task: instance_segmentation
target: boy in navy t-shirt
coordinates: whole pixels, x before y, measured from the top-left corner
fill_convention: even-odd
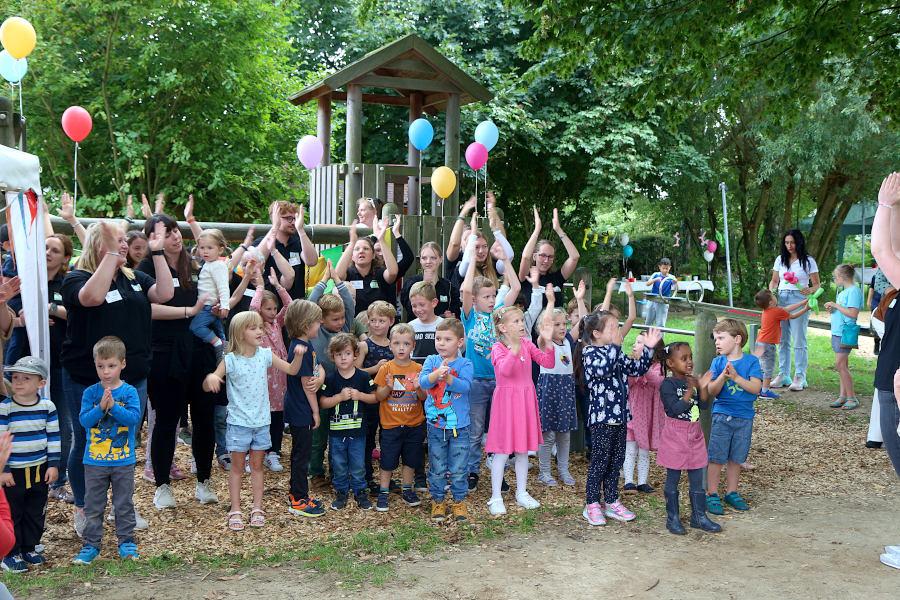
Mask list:
[[[758,358],[751,354],[744,354],[742,348],[749,336],[744,324],[734,319],[725,319],[718,322],[713,329],[716,349],[719,355],[713,360],[710,370],[711,380],[708,386],[709,398],[715,398],[708,447],[709,462],[707,477],[707,508],[711,514],[724,515],[722,501],[717,492],[723,465],[726,469],[726,494],[723,500],[737,510],[748,510],[749,506],[737,491],[742,464],[746,461],[750,448],[753,420],[755,413],[754,403],[762,388],[762,372]]]

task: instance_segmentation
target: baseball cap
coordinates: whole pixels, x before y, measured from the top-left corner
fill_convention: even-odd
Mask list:
[[[40,376],[41,378],[46,380],[48,377],[48,368],[45,362],[39,358],[31,356],[19,358],[14,365],[5,367],[5,372],[15,372]]]

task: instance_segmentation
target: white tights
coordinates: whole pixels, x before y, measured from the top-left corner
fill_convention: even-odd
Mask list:
[[[500,498],[505,465],[510,455],[495,453],[492,458],[491,471],[492,498]],[[516,493],[526,492],[528,467],[528,457],[527,453],[517,453],[514,460],[516,477]]]
[[[647,484],[648,480],[650,464],[649,450],[645,449],[639,449],[636,441],[626,441],[626,448],[625,459],[623,467],[623,475],[625,484],[634,483],[634,476],[635,464],[637,461],[638,481],[638,485]]]

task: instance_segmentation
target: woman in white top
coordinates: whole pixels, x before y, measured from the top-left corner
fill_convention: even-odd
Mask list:
[[[813,257],[807,254],[803,233],[796,229],[792,229],[783,235],[779,256],[775,259],[769,288],[774,294],[777,290],[779,306],[785,306],[799,302],[819,289],[820,281],[817,265]],[[807,337],[807,328],[809,317],[808,311],[804,316],[781,322],[782,333],[779,350],[779,373],[773,377],[771,387],[779,387],[790,386],[791,391],[800,391],[808,386],[806,376],[808,364]],[[790,378],[791,357],[790,353],[792,342],[794,347],[794,378]],[[796,276],[797,284],[787,281],[784,275],[789,272]]]

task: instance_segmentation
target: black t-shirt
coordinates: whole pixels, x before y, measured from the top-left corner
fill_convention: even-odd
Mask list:
[[[293,357],[296,346],[302,345],[307,348],[302,360],[300,369],[295,376],[287,375],[287,385],[284,403],[284,419],[287,424],[300,427],[308,427],[314,424],[312,412],[300,377],[312,377],[316,375],[319,368],[316,353],[311,343],[307,341],[296,339],[291,339],[287,356]]]
[[[348,400],[341,402],[333,408],[330,426],[330,435],[340,437],[356,437],[365,435],[367,417],[364,408],[365,403],[361,401]],[[373,393],[375,389],[373,378],[362,370],[356,368],[353,375],[349,378],[345,378],[336,370],[327,376],[321,392],[323,396],[331,397],[336,395],[346,388],[352,388],[364,393]]]
[[[192,336],[189,329],[190,317],[186,319],[164,320],[156,320],[153,324],[152,338],[154,352],[158,349],[169,345],[175,340],[187,336]],[[187,285],[182,285],[178,277],[177,271],[170,266],[169,269],[173,279],[174,291],[173,298],[164,304],[168,307],[193,307],[196,303],[198,298],[197,283],[198,271],[192,268],[190,280]],[[152,276],[156,273],[151,257],[147,257],[137,266],[137,270]]]
[[[566,280],[558,269],[539,276],[539,283],[543,288],[548,284],[553,284],[555,293],[555,308],[564,308],[565,297],[563,293],[563,286]],[[525,298],[530,302],[532,287],[531,283],[527,281],[523,281],[521,291]],[[546,308],[547,302],[546,297],[542,297],[542,308]]]
[[[435,312],[436,315],[443,317],[445,312],[449,310],[458,318],[460,317],[461,307],[460,295],[458,288],[454,289],[448,279],[443,278],[439,278],[435,286],[438,302]],[[411,320],[415,318],[412,312],[409,296],[410,290],[413,285],[423,280],[423,275],[418,274],[404,279],[403,288],[401,294],[401,303],[407,319]]]
[[[305,277],[305,265],[302,258],[302,245],[300,235],[294,232],[289,238],[285,245],[276,239],[275,248],[292,266],[295,276],[292,288],[287,291],[292,299],[304,299],[306,290]],[[280,274],[274,258],[270,255],[266,260],[264,276],[266,288],[277,294],[276,290],[268,283],[269,270],[274,268],[276,272]],[[259,236],[252,244],[257,247],[264,238]],[[249,301],[246,308],[239,310],[239,306],[234,308],[236,312],[249,309]]]
[[[876,368],[874,385],[876,389],[888,392],[893,392],[893,378],[900,364],[900,303],[896,298],[889,303],[884,315],[885,326]]]
[[[66,319],[49,315],[50,366],[51,370],[61,368],[60,359],[63,344],[66,334]],[[62,308],[63,304],[61,291],[64,276],[61,272],[53,279],[48,281],[48,293],[49,303],[55,303]],[[13,330],[13,335],[17,336],[22,345],[21,349],[18,353],[19,357],[31,355],[30,346],[25,326]],[[19,305],[21,308],[21,296],[16,296]],[[13,305],[12,298],[7,304]]]
[[[360,274],[355,265],[351,263],[347,270],[346,283],[355,289],[355,303],[356,315],[365,312],[374,301],[383,300],[395,306],[396,300],[396,293],[394,285],[385,281],[385,269],[381,267],[373,267],[366,276]]]
[[[62,346],[61,363],[74,380],[84,385],[90,385],[98,381],[93,358],[93,345],[104,336],[117,336],[125,343],[127,364],[122,374],[123,381],[134,383],[146,379],[150,369],[151,347],[151,304],[147,294],[155,282],[154,278],[140,271],[135,271],[133,281],[118,271],[102,304],[95,307],[83,307],[78,297],[80,291],[91,277],[91,273],[81,270],[73,270],[66,275],[62,285],[63,302],[67,310],[67,323],[66,338]]]

